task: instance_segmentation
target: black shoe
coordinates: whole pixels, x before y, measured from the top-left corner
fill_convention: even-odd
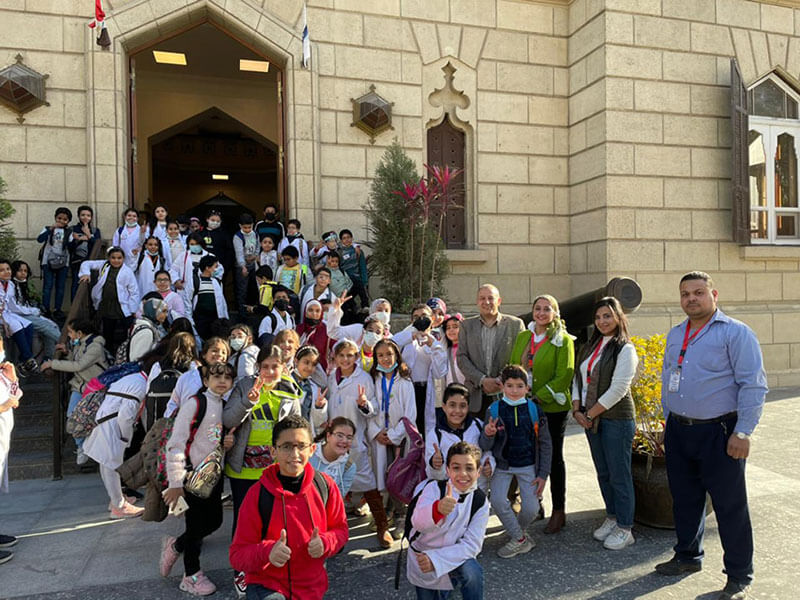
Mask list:
[[[0,550],[0,564],[7,562],[13,558],[14,554],[10,551]]]
[[[746,600],[750,585],[734,581],[729,579],[724,588],[717,597],[717,600]]]
[[[675,556],[673,558],[666,562],[655,565],[655,571],[659,574],[667,576],[677,576],[679,575],[693,573],[701,571],[702,567],[702,563],[697,563],[681,561]]]
[[[17,542],[17,538],[13,536],[4,535],[0,534],[0,548],[8,548],[14,546]]]

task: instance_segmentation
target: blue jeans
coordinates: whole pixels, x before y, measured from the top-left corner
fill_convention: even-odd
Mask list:
[[[533,521],[539,510],[540,505],[532,484],[536,478],[535,465],[524,467],[512,467],[507,470],[496,468],[490,483],[490,504],[512,540],[521,540],[525,535],[525,530]],[[521,507],[519,513],[515,513],[508,498],[508,491],[512,480],[516,475],[521,502]]]
[[[449,575],[454,589],[460,588],[463,600],[483,600],[483,595],[484,579],[482,567],[475,558],[470,558],[459,567],[450,572]],[[452,590],[439,590],[423,588],[415,586],[417,600],[448,600]]]
[[[633,524],[634,508],[635,503],[631,467],[632,443],[635,431],[635,421],[631,419],[601,419],[597,434],[590,431],[586,433],[597,474],[598,481],[605,504],[607,516],[616,518],[618,526],[622,528],[631,528]]]
[[[286,597],[282,594],[269,589],[257,584],[248,584],[246,595],[247,600],[286,600]]]
[[[733,459],[727,453],[727,444],[736,424],[736,416],[724,422],[690,425],[685,425],[672,418],[668,419],[665,435],[666,466],[670,490],[673,497],[673,510],[677,543],[674,547],[675,555],[681,562],[700,563],[704,557],[703,545],[705,517],[706,491],[711,495],[723,551],[724,571],[731,580],[747,584],[752,583],[754,543],[747,499],[744,459]]]
[[[77,391],[71,390],[68,406],[66,413],[67,417],[69,417],[75,409],[77,404],[82,397],[82,393]],[[74,438],[75,443],[77,448],[80,449],[85,441],[85,438]]]
[[[64,298],[66,279],[68,268],[66,266],[60,269],[53,270],[46,264],[42,265],[43,279],[43,285],[42,298],[45,311],[50,311],[50,300],[54,284],[55,286],[55,305],[54,310],[60,311],[62,307]]]
[[[49,359],[53,358],[55,354],[55,345],[60,337],[61,332],[57,324],[48,318],[40,316],[26,316],[25,318],[31,322],[36,333],[40,335],[42,339],[44,348],[44,356]]]
[[[34,330],[32,325],[28,325],[11,336],[18,348],[20,356],[20,362],[25,362],[33,357],[33,353],[32,349]]]

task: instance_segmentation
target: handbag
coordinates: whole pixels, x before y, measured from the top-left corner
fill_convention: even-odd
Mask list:
[[[222,473],[222,461],[223,453],[222,446],[220,443],[216,448],[203,459],[198,465],[188,472],[184,484],[185,490],[197,497],[204,499],[210,498],[212,492],[220,480]]]
[[[52,252],[48,254],[47,265],[51,270],[57,270],[63,268],[67,266],[68,257],[68,253],[56,253]]]
[[[425,448],[424,441],[414,423],[406,417],[402,417],[402,421],[406,430],[407,438],[403,440],[401,447],[410,441],[408,453],[403,456],[401,451],[388,469],[386,479],[386,489],[396,499],[407,505],[413,498],[415,489],[419,483],[426,479],[425,458]]]

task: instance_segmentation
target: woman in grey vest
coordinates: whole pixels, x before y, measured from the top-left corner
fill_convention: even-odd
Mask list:
[[[634,491],[631,472],[631,455],[635,426],[634,406],[630,391],[630,384],[636,372],[638,360],[635,348],[629,340],[627,320],[618,301],[612,297],[605,297],[594,305],[594,332],[578,356],[573,384],[572,402],[574,419],[585,429],[606,510],[605,522],[592,534],[595,539],[604,543],[604,547],[611,550],[621,550],[635,541],[631,532],[634,512]]]

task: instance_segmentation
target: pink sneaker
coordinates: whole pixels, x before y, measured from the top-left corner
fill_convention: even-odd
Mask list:
[[[121,508],[112,508],[110,512],[111,519],[118,519],[133,518],[141,516],[144,512],[144,508],[136,507],[125,500]]]
[[[181,554],[176,551],[174,545],[177,538],[173,536],[167,536],[162,541],[162,546],[159,564],[159,572],[162,577],[168,577],[175,563]]]
[[[139,499],[133,496],[123,496],[124,500],[132,505],[134,505],[137,503]],[[109,502],[108,509],[109,511],[113,510],[113,506],[111,502]]]
[[[216,585],[206,577],[202,571],[198,571],[197,573],[191,576],[184,576],[179,586],[180,590],[184,591],[192,595],[199,596],[206,596],[215,593],[216,589]]]

